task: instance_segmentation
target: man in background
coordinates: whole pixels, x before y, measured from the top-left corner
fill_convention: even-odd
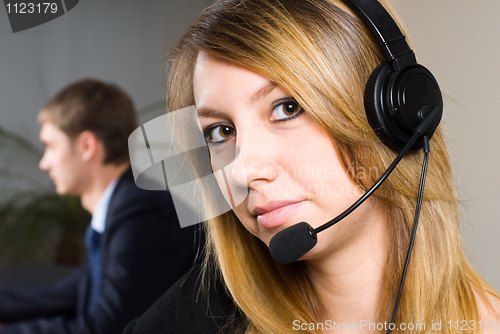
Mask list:
[[[66,87],[48,102],[38,115],[38,120],[41,126],[40,138],[45,147],[45,152],[38,167],[48,172],[56,187],[56,192],[61,195],[79,196],[83,207],[92,214],[92,220],[85,237],[89,260],[87,264],[63,280],[51,286],[31,288],[19,288],[0,291],[0,334],[85,333],[111,334],[121,333],[128,322],[143,313],[152,303],[193,265],[195,253],[195,227],[180,228],[171,196],[167,191],[148,191],[140,189],[135,185],[128,154],[128,137],[138,124],[133,104],[130,98],[119,87],[94,80],[84,80]]]

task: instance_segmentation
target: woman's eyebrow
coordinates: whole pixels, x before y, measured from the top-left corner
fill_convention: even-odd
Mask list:
[[[274,88],[278,86],[275,82],[270,82],[270,83],[257,90],[250,98],[250,104],[254,103],[271,92]],[[201,107],[197,109],[197,113],[198,117],[224,118],[229,117],[224,113],[219,111],[208,107]]]
[[[252,104],[259,100],[261,98],[270,93],[277,85],[275,82],[270,82],[270,83],[264,86],[255,92],[250,99],[250,104]]]
[[[205,107],[200,107],[202,108],[197,109],[197,113],[198,117],[221,118],[228,118],[228,116],[224,113],[211,108]]]

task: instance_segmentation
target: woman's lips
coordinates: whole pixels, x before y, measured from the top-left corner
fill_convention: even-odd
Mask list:
[[[268,229],[276,227],[282,224],[306,202],[301,200],[300,202],[291,203],[286,205],[281,206],[266,212],[257,215],[257,222],[263,227]]]

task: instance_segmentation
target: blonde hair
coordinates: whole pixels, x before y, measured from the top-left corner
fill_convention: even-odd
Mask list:
[[[363,103],[364,87],[372,71],[384,60],[381,51],[365,26],[342,1],[333,0],[228,0],[218,2],[204,11],[192,25],[169,56],[169,110],[175,110],[194,104],[192,77],[197,54],[201,50],[216,58],[240,65],[259,73],[288,91],[321,126],[328,130],[352,179],[361,187],[368,189],[380,175],[355,173],[361,168],[384,171],[397,154],[381,143],[369,125],[365,115]],[[498,296],[473,270],[462,252],[459,231],[458,199],[452,180],[450,161],[441,128],[437,129],[431,141],[432,150],[418,232],[397,318],[395,323],[425,323],[429,333],[432,322],[455,320],[480,320],[475,293],[483,297]],[[213,260],[236,304],[245,316],[242,326],[247,333],[295,333],[291,325],[294,320],[309,323],[324,322],[325,311],[311,283],[305,265],[300,262],[285,266],[279,265],[271,258],[267,246],[245,229],[233,213],[229,212],[207,223],[207,266]],[[386,263],[378,317],[381,323],[390,320],[403,268],[413,222],[422,158],[422,152],[417,152],[406,156],[391,176],[374,195],[385,205],[390,239],[389,257]],[[396,19],[394,12],[386,0],[380,1]],[[455,332],[443,326],[441,333]]]

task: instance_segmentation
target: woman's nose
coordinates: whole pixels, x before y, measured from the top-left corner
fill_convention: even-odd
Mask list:
[[[236,184],[242,187],[251,188],[260,182],[269,182],[275,179],[277,175],[277,168],[273,156],[275,148],[272,147],[272,144],[264,133],[257,133],[253,132],[253,136],[240,130],[237,135],[236,145],[234,149],[235,157],[231,171],[231,178]]]

